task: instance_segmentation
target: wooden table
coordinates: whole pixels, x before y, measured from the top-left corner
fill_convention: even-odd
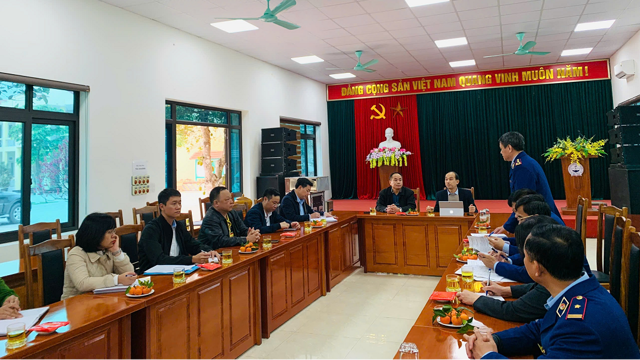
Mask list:
[[[405,342],[411,342],[416,344],[418,348],[420,358],[456,358],[467,359],[465,348],[465,342],[462,335],[456,333],[457,329],[446,328],[439,325],[432,325],[433,308],[440,303],[429,300],[405,339]],[[496,332],[501,331],[521,325],[523,323],[511,322],[497,319],[475,311],[474,317]],[[450,260],[446,269],[434,291],[446,291],[446,275],[455,273],[463,264],[458,262],[450,255]],[[491,214],[491,224],[493,228],[500,226],[507,220],[510,214]],[[470,233],[475,231],[473,228],[468,230]],[[399,358],[399,353],[398,351],[395,358]],[[473,308],[472,306],[462,305],[469,308]]]

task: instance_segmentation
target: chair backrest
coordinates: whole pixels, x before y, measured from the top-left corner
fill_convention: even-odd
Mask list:
[[[610,266],[611,242],[616,213],[626,218],[628,215],[628,208],[624,207],[621,209],[614,206],[607,206],[601,203],[598,208],[597,231],[597,271],[609,274],[610,270]]]
[[[144,227],[144,220],[142,224],[130,225],[126,225],[116,228],[116,234],[120,240],[120,246],[122,250],[127,254],[131,262],[134,266],[134,268],[138,268],[138,264],[139,260],[138,255],[138,243],[140,238],[140,234]]]
[[[640,323],[639,319],[640,313],[639,289],[640,285],[640,275],[639,271],[640,263],[640,236],[635,227],[630,227],[629,235],[623,244],[622,266],[621,287],[621,306],[627,315],[632,333],[638,344],[640,344],[640,333],[639,328]]]
[[[20,224],[18,229],[19,249],[19,258],[24,260],[24,252],[23,254],[25,240],[28,239],[28,245],[35,245],[47,240],[54,238],[61,239],[61,227],[60,220],[58,219],[54,222],[43,222],[25,226]]]
[[[628,240],[631,224],[631,220],[621,216],[616,216],[612,239],[612,247],[610,265],[610,294],[621,304],[621,279],[623,246],[626,237]]]
[[[580,234],[586,254],[586,239],[587,213],[591,206],[589,198],[584,198],[579,195],[578,198],[578,203],[576,213],[576,219],[575,230]]]
[[[159,216],[159,206],[146,206],[139,209],[133,208],[133,214],[134,224],[140,224],[143,222],[148,223],[154,219]]]
[[[201,219],[204,219],[204,217],[206,213],[211,206],[212,205],[209,197],[204,197],[206,198],[199,198],[199,206],[201,215]]]
[[[32,271],[25,271],[25,275],[27,290],[27,308],[31,308],[45,306],[55,302],[60,301],[63,291],[66,260],[65,248],[71,250],[75,245],[75,240],[73,235],[69,235],[67,239],[50,239],[35,245],[24,244],[24,253],[25,269],[32,269],[32,257],[35,257],[37,269],[37,294],[34,294],[33,287],[33,276]],[[43,287],[46,282],[47,286]]]
[[[195,237],[194,230],[193,218],[191,209],[188,213],[182,213],[178,216],[175,218],[176,222],[182,222],[186,227],[192,237]]]
[[[232,209],[238,213],[243,221],[249,209],[245,203],[235,203]]]
[[[123,214],[122,210],[118,210],[117,212],[105,212],[105,214],[109,215],[115,219],[116,221],[116,226],[118,226],[119,227],[124,225]]]
[[[244,196],[244,194],[240,194],[242,195],[234,200],[234,202],[237,204],[242,204],[246,205],[247,209],[250,209],[253,205],[253,204],[252,200]],[[245,213],[246,215],[246,212]]]
[[[158,201],[154,201],[152,202],[147,202],[146,205],[149,206],[157,206],[159,205]]]
[[[416,201],[417,209],[414,209],[419,212],[421,211],[420,202],[420,188],[415,188],[417,189],[411,189],[413,192],[416,198]]]
[[[254,204],[257,204],[262,202],[262,196],[261,198],[255,199]],[[281,199],[282,201],[282,196]]]

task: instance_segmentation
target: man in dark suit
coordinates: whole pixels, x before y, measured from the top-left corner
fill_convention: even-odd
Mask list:
[[[535,282],[545,287],[551,294],[544,307],[548,310],[543,318],[518,327],[492,334],[478,333],[470,336],[465,335],[467,355],[473,359],[493,359],[520,356],[537,356],[541,359],[548,358],[570,359],[605,358],[639,359],[640,352],[630,329],[626,315],[614,298],[600,285],[595,277],[587,275],[583,270],[584,247],[580,235],[570,228],[559,225],[537,225],[525,242],[525,268]]]
[[[287,229],[290,227],[294,229],[300,228],[300,224],[297,222],[291,222],[283,217],[276,211],[280,204],[280,193],[274,188],[267,188],[263,194],[262,201],[253,206],[247,213],[245,219],[245,224],[250,228],[254,228],[259,230],[261,234],[271,233],[283,229]]]
[[[394,214],[398,212],[405,212],[409,210],[413,210],[420,211],[416,207],[415,196],[413,190],[410,189],[403,186],[403,178],[401,174],[397,172],[390,174],[389,181],[390,186],[380,191],[376,206],[376,211],[389,213],[390,214]]]
[[[332,216],[330,212],[316,212],[306,203],[305,199],[309,196],[313,182],[306,178],[298,178],[295,185],[295,189],[287,194],[282,200],[281,210],[281,215],[286,219],[293,222],[301,222],[308,221],[311,219],[318,219],[322,216]]]
[[[436,201],[435,208],[433,208],[434,212],[439,212],[439,201],[463,201],[463,209],[468,210],[469,213],[476,213],[477,211],[474,200],[473,195],[470,190],[459,188],[458,187],[460,181],[457,173],[452,171],[447,173],[445,176],[445,185],[446,189],[436,192]],[[427,211],[432,208],[428,206]]]

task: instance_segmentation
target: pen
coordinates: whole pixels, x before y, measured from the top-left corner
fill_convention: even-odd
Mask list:
[[[489,273],[488,278],[487,286],[490,286],[491,284],[490,275],[491,277],[491,269],[489,269]],[[488,296],[488,289],[485,293],[486,296]]]

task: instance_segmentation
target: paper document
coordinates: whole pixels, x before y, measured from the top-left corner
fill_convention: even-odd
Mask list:
[[[477,266],[471,265],[473,269],[474,280],[479,281],[485,281],[489,279],[489,270],[485,265]],[[499,275],[492,271],[491,274],[491,281],[502,282],[515,282],[515,281],[504,277]],[[455,274],[461,275],[461,269],[458,269]]]
[[[487,237],[490,235],[488,234],[473,233],[469,236],[476,237]],[[491,234],[492,237],[497,237],[504,238],[508,237],[504,234]]]
[[[469,242],[469,247],[474,249],[478,252],[484,253],[488,253],[492,251],[492,247],[489,242],[487,237],[482,236],[482,237],[469,236],[468,238]]]
[[[124,292],[129,287],[127,286],[121,285],[117,285],[117,286],[102,288],[97,289],[93,290],[94,295],[95,294],[107,294],[111,293]]]
[[[172,275],[175,268],[183,268],[188,275],[199,268],[195,265],[157,265],[144,272],[144,275]]]
[[[488,297],[489,298],[495,299],[501,301],[505,301],[505,300],[502,296],[494,295],[486,295],[485,291],[477,294]]]
[[[339,220],[336,220],[333,216],[325,217],[323,216],[319,219],[326,219],[326,222],[329,223],[337,222]]]
[[[48,311],[49,307],[43,307],[39,308],[19,311],[24,317],[17,319],[12,319],[0,320],[0,336],[5,336],[7,335],[6,331],[8,326],[15,323],[20,322],[25,324],[25,329],[27,330],[35,325],[44,314]]]

